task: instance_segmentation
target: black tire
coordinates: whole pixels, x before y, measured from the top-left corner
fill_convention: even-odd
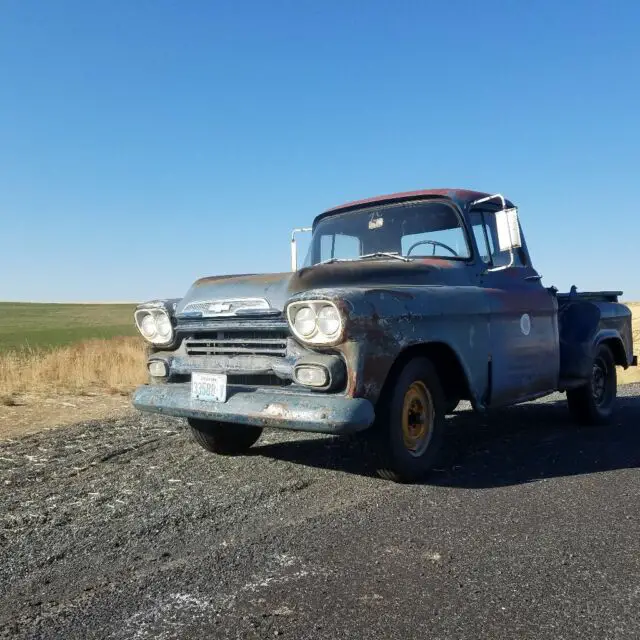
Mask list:
[[[589,383],[581,387],[567,391],[567,399],[570,412],[575,420],[584,425],[600,425],[607,424],[611,419],[615,405],[617,390],[617,377],[614,357],[609,347],[603,344],[598,347],[593,364],[592,374]]]
[[[431,361],[423,357],[417,357],[407,363],[397,378],[394,388],[390,392],[386,405],[379,407],[380,418],[376,427],[376,442],[380,464],[377,472],[380,477],[397,482],[414,482],[424,477],[435,463],[441,448],[445,423],[445,414],[446,402],[438,376]],[[415,424],[408,425],[413,420],[412,415],[422,416],[424,420],[417,418],[417,423],[424,422],[427,430],[426,435],[413,446],[413,438],[406,431],[416,429]],[[423,413],[416,411],[412,414],[411,407],[418,408],[424,406]],[[422,392],[426,390],[425,403],[420,399]],[[417,405],[414,405],[416,391],[418,395]]]
[[[207,451],[223,455],[236,455],[244,453],[260,438],[263,428],[196,419],[187,419],[194,440]]]

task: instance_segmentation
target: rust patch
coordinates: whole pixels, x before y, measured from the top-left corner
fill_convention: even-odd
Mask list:
[[[358,366],[360,365],[358,355],[359,350],[357,344],[348,340],[337,346],[337,350],[342,354],[347,365],[347,377],[346,390],[345,390],[347,397],[354,397],[355,391],[357,387],[359,377]]]
[[[286,404],[282,403],[272,403],[265,406],[264,412],[266,415],[274,417],[288,417],[290,411]]]
[[[444,259],[435,257],[420,258],[419,261],[420,263],[440,268],[452,268],[456,266],[454,261]]]

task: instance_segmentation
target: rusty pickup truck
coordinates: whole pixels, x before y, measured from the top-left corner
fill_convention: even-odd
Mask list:
[[[529,254],[516,207],[502,196],[466,190],[435,189],[382,196],[351,203],[323,212],[314,219],[306,261],[298,267],[296,238],[292,235],[292,272],[208,277],[197,280],[182,299],[153,301],[136,307],[135,323],[149,345],[148,363],[149,382],[135,390],[132,403],[140,410],[187,418],[195,439],[204,449],[221,454],[242,454],[258,440],[264,427],[336,434],[368,431],[380,454],[379,475],[399,481],[413,481],[423,476],[435,463],[447,424],[446,417],[464,399],[478,412],[531,400],[557,391],[565,392],[571,415],[582,424],[603,424],[611,418],[616,398],[616,367],[634,366],[630,308],[618,302],[618,291],[559,293],[555,287],[544,287]]]

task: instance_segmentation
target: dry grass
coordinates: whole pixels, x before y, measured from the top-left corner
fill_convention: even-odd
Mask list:
[[[634,348],[635,353],[640,355],[640,303],[634,303],[624,302],[631,309],[633,316],[633,320],[632,324],[633,328]],[[634,367],[626,370],[618,369],[618,381],[623,384],[635,382],[640,382],[640,367]]]
[[[72,345],[58,348],[52,351],[11,351],[0,354],[0,404],[11,406],[17,404],[20,394],[41,394],[62,393],[84,395],[94,392],[129,393],[136,385],[146,381],[145,365],[146,361],[144,343],[140,338],[129,337],[121,338],[88,340]]]

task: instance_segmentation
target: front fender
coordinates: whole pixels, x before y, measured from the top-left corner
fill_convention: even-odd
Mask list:
[[[394,363],[406,350],[416,346],[437,343],[445,344],[454,352],[464,372],[473,401],[480,405],[488,386],[489,324],[489,310],[486,294],[478,287],[462,287],[425,286],[376,289],[348,289],[305,292],[304,297],[321,297],[335,301],[343,310],[347,322],[344,341],[332,349],[342,354],[347,364],[348,373],[347,396],[362,397],[376,402]]]

